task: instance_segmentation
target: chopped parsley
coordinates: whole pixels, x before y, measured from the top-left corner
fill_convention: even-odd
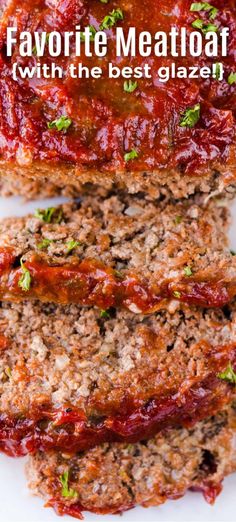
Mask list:
[[[34,214],[34,218],[35,217],[45,222],[46,223],[51,223],[54,216],[55,218],[56,216],[55,222],[58,223],[60,223],[62,219],[62,212],[60,208],[58,212],[55,207],[49,207],[46,209],[36,209]]]
[[[108,0],[100,0],[101,3],[107,4],[108,2]]]
[[[122,11],[119,7],[118,9],[114,9],[106,16],[104,18],[101,24],[100,25],[100,29],[102,30],[111,29],[119,20],[123,20],[124,16]]]
[[[103,318],[109,319],[110,318],[110,314],[108,310],[101,310],[100,313],[100,317]]]
[[[128,93],[132,93],[133,92],[137,89],[138,85],[137,81],[136,81],[129,80],[124,82],[124,91]]]
[[[220,79],[221,73],[221,64],[217,62],[215,65],[215,77],[218,81]]]
[[[173,294],[173,296],[179,299],[180,297],[181,299],[181,293],[178,291],[174,291]]]
[[[37,55],[37,51],[36,44],[32,49],[32,55]],[[46,36],[45,40],[45,44],[48,45],[49,41],[49,39],[50,33],[47,33]]]
[[[180,126],[183,127],[187,127],[191,128],[195,126],[195,125],[198,121],[200,117],[200,102],[193,107],[185,110],[182,114],[180,121]]]
[[[176,224],[180,224],[182,222],[183,218],[183,217],[179,215],[175,217],[174,222]]]
[[[229,362],[227,367],[225,371],[217,374],[217,377],[230,383],[236,385],[236,374],[232,366],[231,362]]]
[[[228,77],[228,81],[227,79],[229,85],[234,85],[232,84],[236,83],[236,71],[235,73],[233,72],[232,71]]]
[[[191,4],[190,11],[193,12],[205,11],[209,12],[209,17],[210,19],[214,19],[216,16],[218,12],[218,9],[209,3],[207,2],[197,2]]]
[[[8,366],[7,366],[4,371],[5,371],[6,376],[10,379],[11,375],[12,375],[11,368]]]
[[[50,240],[46,238],[44,238],[41,242],[37,244],[37,248],[41,250],[48,247],[53,240]]]
[[[97,31],[96,30],[94,26],[92,25],[87,26],[89,27],[90,31],[90,41],[94,41],[94,38]],[[85,33],[81,33],[80,36],[81,41],[84,42],[85,40]]]
[[[60,481],[62,485],[62,488],[61,493],[63,497],[71,498],[75,498],[79,495],[78,494],[74,489],[70,488],[69,487],[69,471],[65,471],[60,477]]]
[[[66,116],[61,116],[61,117],[57,119],[47,123],[48,129],[55,129],[58,131],[66,130],[71,126],[72,122],[72,120]]]
[[[208,33],[209,32],[217,32],[218,30],[218,26],[214,25],[216,24],[208,23],[204,22],[204,20],[198,19],[192,22],[192,26],[193,28],[201,30],[204,35]]]
[[[189,276],[193,275],[193,274],[192,270],[190,266],[186,266],[185,265],[184,270],[185,275],[189,277]]]
[[[69,253],[79,246],[81,245],[81,243],[77,241],[73,240],[70,240],[67,244],[67,253]]]
[[[18,286],[24,291],[29,291],[31,283],[31,275],[29,271],[24,265],[22,258],[20,261],[21,266],[22,274],[18,282]]]
[[[124,156],[125,163],[126,162],[127,162],[133,159],[138,158],[138,154],[136,150],[134,149],[130,150],[132,151],[126,153]]]

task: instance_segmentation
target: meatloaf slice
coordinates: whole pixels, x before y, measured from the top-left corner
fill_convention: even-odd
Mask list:
[[[235,409],[229,408],[215,416],[196,424],[194,428],[174,428],[161,432],[151,440],[134,444],[107,443],[86,452],[72,456],[51,451],[46,455],[40,452],[30,458],[27,468],[30,489],[47,501],[47,506],[53,506],[58,514],[68,514],[82,519],[81,510],[90,511],[102,514],[121,512],[138,504],[145,507],[163,504],[168,499],[177,499],[183,496],[188,489],[202,491],[207,501],[212,503],[222,488],[222,482],[225,476],[236,470],[236,450],[235,446],[236,424],[236,416]]]
[[[229,184],[235,184],[236,174],[235,151],[235,86],[232,76],[235,70],[236,14],[235,0],[214,1],[214,21],[210,19],[211,11],[199,8],[197,12],[191,9],[192,0],[145,0],[120,0],[118,9],[116,0],[105,2],[92,2],[77,0],[50,2],[46,0],[5,0],[1,6],[3,10],[0,26],[0,173],[5,176],[14,172],[41,180],[45,178],[64,184],[90,181],[105,184],[111,180],[120,182],[133,192],[139,190],[158,190],[163,186],[167,187],[178,197],[185,196],[197,189],[206,191]],[[85,56],[83,41],[75,57],[75,39],[71,37],[69,53],[51,57],[46,44],[43,57],[38,58],[34,38],[35,32],[48,34],[57,31],[64,42],[64,33],[80,27],[83,33],[85,27],[92,23],[94,33],[102,27],[107,35],[107,54],[101,59],[96,56],[91,41],[91,57]],[[186,56],[174,58],[176,67],[186,67],[187,78],[171,78],[164,83],[158,74],[159,68],[171,68],[173,56],[154,56],[155,31],[164,31],[168,36],[173,26],[178,34],[184,27],[187,37]],[[190,56],[188,37],[194,31],[201,31],[204,50],[206,42],[204,33],[210,22],[218,37],[224,27],[229,27],[227,57],[221,56],[221,41],[219,36],[219,60],[224,66],[224,77],[221,81],[211,69],[214,58],[208,58],[203,50],[200,56]],[[153,35],[150,55],[143,57],[138,47],[134,55],[117,57],[115,32],[118,26],[123,29],[125,36],[130,27],[136,28],[138,41],[139,32],[147,30]],[[122,74],[117,78],[109,78],[109,63],[123,67],[139,67],[142,75],[141,79],[126,81]],[[20,58],[19,35],[23,30],[32,33],[33,48],[28,57]],[[17,67],[15,80],[12,76],[14,64],[30,68],[34,73],[38,62],[40,66],[48,67],[46,78],[41,74],[23,78]],[[90,68],[102,66],[102,75],[98,80],[77,76],[77,68],[80,63]],[[18,28],[12,56],[6,56],[6,26]],[[53,78],[51,72],[52,63],[61,69],[61,76]],[[210,67],[209,78],[201,78],[199,67]],[[188,78],[192,66],[197,74],[194,78]],[[75,78],[70,77],[71,66],[75,67]],[[202,29],[196,29],[196,22],[201,19]],[[177,48],[179,53],[181,42],[178,35]],[[148,78],[143,66],[149,67]]]
[[[206,306],[222,306],[231,301],[236,292],[236,257],[232,255],[229,249],[226,234],[230,215],[221,200],[211,201],[205,207],[200,197],[179,202],[151,201],[141,196],[131,196],[122,192],[106,197],[97,192],[91,196],[85,195],[76,203],[57,208],[36,211],[35,216],[8,219],[0,221],[0,299],[15,301],[36,298],[42,301],[66,304],[71,303],[96,306],[104,310],[114,307],[124,307],[136,313],[149,313],[164,307],[173,299],[192,304]]]
[[[0,448],[11,455],[19,455],[39,449],[57,448],[67,450],[82,450],[100,443],[114,440],[131,442],[150,437],[165,426],[194,424],[199,418],[205,418],[229,403],[235,390],[233,369],[236,364],[236,305],[226,309],[205,309],[184,307],[144,316],[125,311],[118,311],[111,317],[106,317],[97,310],[84,308],[80,309],[75,305],[65,306],[27,303],[2,305],[0,312],[1,350],[0,413]]]

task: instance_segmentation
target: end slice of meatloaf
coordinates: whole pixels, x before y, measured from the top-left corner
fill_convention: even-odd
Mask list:
[[[235,409],[229,408],[215,416],[200,422],[192,429],[176,428],[163,431],[151,440],[134,444],[107,443],[86,452],[72,456],[51,451],[46,454],[40,452],[31,457],[27,465],[27,474],[30,489],[36,494],[43,497],[47,502],[46,506],[53,506],[58,514],[68,514],[77,518],[82,518],[81,511],[90,511],[102,514],[122,512],[137,505],[143,505],[144,507],[161,505],[168,499],[177,499],[183,496],[188,489],[202,491],[207,501],[212,503],[222,488],[222,482],[225,476],[236,470],[236,450],[235,446],[236,426],[236,416]]]
[[[195,198],[182,202],[151,201],[144,197],[130,196],[122,192],[104,198],[98,191],[94,196],[85,195],[76,203],[57,208],[36,211],[35,216],[8,219],[0,221],[0,299],[19,302],[25,299],[36,298],[44,302],[67,303],[96,306],[104,310],[114,307],[124,307],[135,313],[149,313],[167,306],[173,299],[196,305],[218,307],[230,302],[236,293],[236,258],[230,252],[226,235],[230,215],[221,200],[211,201],[205,207],[201,198]]]
[[[19,455],[39,449],[57,448],[73,451],[82,450],[100,443],[114,440],[131,442],[150,437],[165,426],[194,424],[197,420],[213,414],[231,401],[235,388],[234,370],[236,363],[236,306],[225,309],[192,309],[185,306],[171,312],[162,312],[143,316],[124,311],[114,312],[114,317],[101,317],[98,310],[82,308],[72,305],[66,307],[28,302],[20,304],[2,304],[0,311],[1,350],[0,391],[0,449],[12,455]]]
[[[0,140],[0,174],[21,174],[41,180],[46,177],[50,180],[64,184],[89,181],[105,184],[111,180],[122,183],[131,191],[168,187],[176,197],[185,196],[195,190],[211,190],[212,186],[235,184],[236,174],[235,151],[235,85],[230,76],[235,71],[236,13],[235,0],[217,0],[213,28],[218,35],[224,27],[229,27],[229,33],[226,58],[220,54],[221,41],[219,36],[219,60],[224,66],[224,77],[220,82],[211,71],[212,63],[204,52],[194,58],[189,51],[189,38],[200,16],[203,26],[201,33],[204,50],[206,42],[204,32],[210,21],[209,11],[191,11],[192,0],[158,0],[128,0],[119,0],[119,11],[116,1],[102,2],[89,2],[85,0],[57,1],[6,0],[1,6],[3,11],[0,23],[0,110],[1,119]],[[101,65],[101,61],[96,55],[91,41],[91,57],[85,56],[83,41],[80,49],[75,49],[75,38],[70,38],[69,56],[65,56],[63,45],[61,54],[53,58],[54,64],[60,68],[62,74],[53,78],[51,72],[52,60],[46,44],[37,72],[42,73],[42,66],[47,67],[47,78],[42,74],[23,77],[17,67],[15,80],[12,76],[14,62],[35,72],[38,62],[37,49],[22,60],[20,56],[19,33],[27,30],[32,34],[34,47],[34,32],[51,34],[55,30],[64,42],[64,32],[73,31],[79,26],[82,30],[93,20],[95,33],[101,27],[106,31],[107,52],[102,61],[102,74],[98,81],[77,74],[77,68],[81,62],[89,67]],[[162,66],[169,72],[172,64],[171,52],[166,56],[156,56],[154,51],[156,30],[162,29],[168,36],[173,26],[178,33],[186,27],[186,56],[178,56],[175,66],[186,69],[187,78],[170,78],[164,83],[157,73]],[[118,27],[126,33],[131,26],[136,28],[138,42],[140,32],[147,30],[153,34],[150,52],[145,58],[145,66],[149,67],[148,78],[144,71],[144,60],[137,45],[135,56],[117,56],[115,34]],[[143,77],[134,84],[132,93],[121,75],[117,78],[109,78],[109,62],[121,68],[132,65],[133,72],[137,66]],[[18,28],[12,56],[6,56],[6,30],[8,26]],[[210,68],[209,77],[189,78],[189,74],[205,66]],[[75,68],[75,78],[70,77],[71,66]],[[181,43],[179,33],[176,41],[179,50]],[[171,43],[168,37],[168,47],[170,51]]]

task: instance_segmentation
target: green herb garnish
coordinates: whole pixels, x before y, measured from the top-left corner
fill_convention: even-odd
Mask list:
[[[46,209],[36,209],[33,216],[45,222],[46,223],[51,223],[53,218],[55,223],[60,223],[62,219],[62,211],[60,208],[59,210],[54,207],[50,207]]]
[[[92,25],[87,26],[89,27],[90,31],[90,41],[94,41],[94,38],[97,31],[96,30],[94,26]],[[84,42],[85,40],[85,33],[81,33],[80,36],[81,41]]]
[[[106,16],[104,18],[101,24],[100,25],[100,29],[102,30],[111,29],[119,20],[123,20],[124,16],[122,11],[119,7],[118,9],[114,9]]]
[[[53,241],[54,240],[50,240],[46,238],[44,239],[39,243],[37,244],[37,248],[41,250],[48,247]]]
[[[69,253],[79,246],[81,245],[81,243],[77,241],[73,240],[70,240],[67,244],[67,253]]]
[[[173,296],[179,299],[180,297],[181,299],[181,293],[178,291],[174,291],[173,294]]]
[[[185,110],[182,114],[180,121],[180,126],[183,127],[189,127],[191,128],[195,126],[195,125],[198,121],[200,117],[200,104],[198,103],[193,107]]]
[[[231,72],[230,75],[229,75],[227,80],[229,85],[234,85],[232,84],[236,83],[236,72],[234,73],[235,72]]]
[[[78,494],[74,489],[70,488],[69,487],[69,471],[65,471],[60,477],[60,481],[62,485],[62,488],[61,493],[63,497],[71,498],[75,498],[79,495]]]
[[[185,275],[189,277],[190,276],[193,274],[192,270],[190,266],[186,266],[185,265],[184,270]]]
[[[215,65],[215,77],[218,81],[220,79],[221,73],[221,67],[220,63],[217,62]]]
[[[197,2],[191,4],[190,11],[193,12],[205,11],[209,12],[209,17],[210,19],[214,19],[216,16],[218,12],[218,9],[210,4],[211,3],[203,2]]]
[[[176,224],[180,224],[182,222],[183,218],[183,217],[179,215],[175,217],[174,222]]]
[[[109,311],[107,310],[101,310],[100,313],[100,317],[103,318],[109,319],[110,317]]]
[[[232,366],[231,362],[229,362],[227,367],[225,371],[217,374],[217,377],[230,383],[236,385],[236,374]]]
[[[218,26],[215,25],[210,23],[207,23],[200,19],[198,19],[192,22],[192,26],[193,28],[201,30],[204,35],[208,33],[209,32],[217,32],[218,30]]]
[[[136,81],[129,80],[124,82],[124,86],[123,87],[125,92],[130,93],[134,92],[137,89],[138,85],[137,81]]]
[[[138,154],[136,150],[134,149],[130,150],[132,151],[126,153],[124,156],[125,163],[126,162],[127,162],[133,159],[138,158]]]
[[[55,129],[59,131],[66,130],[71,126],[72,122],[72,120],[66,116],[61,116],[60,118],[47,123],[48,128],[51,129]]]
[[[22,275],[19,280],[18,282],[18,286],[24,291],[29,291],[31,283],[31,275],[29,271],[25,266],[22,259],[21,258],[20,263],[22,271]]]

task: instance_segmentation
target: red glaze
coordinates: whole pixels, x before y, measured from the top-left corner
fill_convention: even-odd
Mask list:
[[[18,30],[43,31],[47,32],[73,30],[78,23],[82,29],[91,23],[97,29],[105,16],[117,6],[123,10],[124,20],[117,23],[125,29],[135,26],[138,33],[146,29],[154,35],[157,30],[169,31],[173,25],[178,29],[184,26],[189,34],[193,29],[191,23],[199,17],[209,24],[209,12],[190,13],[191,0],[147,0],[111,1],[107,4],[93,0],[58,1],[56,5],[45,0],[24,0],[20,2],[11,0],[0,25],[0,113],[1,117],[0,144],[1,159],[14,163],[16,159],[21,166],[28,166],[34,161],[48,161],[55,165],[59,162],[72,164],[78,168],[77,172],[88,170],[104,172],[169,170],[176,169],[183,174],[202,174],[206,167],[218,164],[225,165],[230,158],[230,145],[235,144],[235,110],[236,106],[235,85],[228,85],[227,78],[235,69],[236,27],[236,12],[234,0],[214,0],[214,4],[219,10],[214,22],[220,29],[227,26],[231,30],[227,58],[209,59],[204,54],[198,58],[189,56],[175,59],[176,66],[210,66],[216,61],[224,62],[225,76],[222,83],[214,79],[172,79],[167,83],[161,83],[157,76],[157,68],[170,65],[174,60],[171,56],[166,58],[149,57],[115,58],[114,29],[108,31],[108,54],[102,60],[96,57],[73,57],[73,44],[70,58],[63,57],[53,58],[47,54],[39,61],[49,65],[53,62],[63,67],[65,74],[63,79],[19,79],[15,82],[11,77],[12,63],[16,61],[21,65],[35,65],[38,57],[22,58],[16,45],[13,58],[6,58],[6,25],[18,26]],[[124,78],[107,79],[107,64],[112,61],[121,67],[151,65],[151,78],[138,80],[138,88],[131,94],[124,91]],[[68,73],[69,64],[73,63],[77,66],[80,61],[86,66],[102,66],[105,75],[100,79],[72,79]],[[197,103],[201,103],[201,116],[194,128],[179,127],[181,113]],[[60,132],[54,129],[48,129],[47,123],[59,118],[62,114],[71,118],[72,124],[68,130]],[[133,149],[137,150],[138,158],[125,163],[124,154]]]
[[[18,283],[23,273],[21,268],[13,268],[17,258],[8,250],[3,248],[0,251],[0,299],[17,301],[30,298],[64,304],[71,303],[95,306],[105,310],[111,307],[124,307],[129,309],[131,305],[135,305],[141,313],[149,313],[165,305],[167,299],[175,298],[178,291],[177,297],[181,302],[208,307],[220,307],[230,302],[236,293],[236,282],[224,282],[224,275],[220,274],[212,279],[200,281],[198,276],[186,277],[177,281],[172,282],[168,280],[160,285],[150,283],[131,272],[119,273],[94,259],[88,259],[81,261],[75,258],[71,262],[58,266],[36,255],[32,255],[24,264],[31,274],[31,283],[28,291],[22,290]]]
[[[50,408],[43,410],[31,410],[26,418],[13,418],[6,414],[0,414],[0,450],[13,457],[22,456],[37,450],[47,450],[51,449],[66,450],[70,452],[82,451],[101,443],[114,441],[131,443],[154,436],[157,432],[168,426],[181,425],[190,426],[199,420],[213,414],[220,409],[232,399],[234,392],[233,386],[220,382],[216,375],[210,375],[206,380],[196,384],[185,393],[181,401],[177,394],[159,399],[154,398],[144,406],[136,409],[126,415],[112,416],[102,419],[96,425],[92,425],[89,419],[85,417],[84,413],[69,406],[54,411]]]

